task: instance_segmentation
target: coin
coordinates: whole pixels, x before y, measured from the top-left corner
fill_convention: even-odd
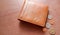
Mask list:
[[[47,22],[46,24],[46,28],[49,28],[47,29],[51,28],[51,24]]]
[[[43,28],[43,32],[46,32],[47,30],[47,28]]]
[[[52,19],[52,16],[50,15],[48,15],[48,19]]]
[[[56,33],[54,29],[52,29],[48,32],[52,35],[56,35],[54,34]]]

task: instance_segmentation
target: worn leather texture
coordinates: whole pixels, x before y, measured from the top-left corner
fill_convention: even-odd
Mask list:
[[[31,0],[27,0],[23,3],[26,3],[22,5],[24,5],[22,8],[22,10],[19,14],[19,15],[18,19],[28,22],[32,23],[33,24],[38,25],[44,27],[46,23],[48,14],[48,5],[43,3],[42,1],[41,3],[41,0],[39,4],[39,0],[37,1],[33,0],[35,1]]]

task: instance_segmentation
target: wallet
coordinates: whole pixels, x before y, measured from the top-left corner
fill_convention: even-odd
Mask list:
[[[44,2],[40,2],[36,0],[24,0],[24,2],[20,12],[18,18],[20,20],[22,20],[33,24],[44,27],[46,23],[48,14],[48,5],[43,3]]]

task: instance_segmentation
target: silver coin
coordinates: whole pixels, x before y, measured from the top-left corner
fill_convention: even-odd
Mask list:
[[[52,19],[52,16],[50,15],[48,15],[48,19]]]
[[[51,28],[51,24],[47,22],[46,24],[46,28],[49,28],[47,29]]]

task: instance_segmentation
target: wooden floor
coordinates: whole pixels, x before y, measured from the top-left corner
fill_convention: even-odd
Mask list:
[[[49,35],[49,33],[47,32],[44,33],[42,32],[40,27],[35,25],[24,22],[21,22],[17,20],[18,15],[22,4],[23,0],[0,0],[0,35]],[[53,25],[56,31],[56,35],[60,35],[60,0],[46,0],[49,2],[47,2],[49,6],[49,14],[53,16],[52,23],[54,23],[54,25]]]

